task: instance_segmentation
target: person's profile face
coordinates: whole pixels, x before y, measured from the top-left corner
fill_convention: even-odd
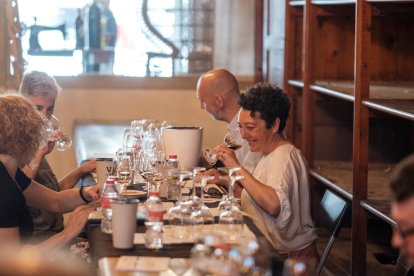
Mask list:
[[[202,109],[206,110],[213,118],[217,120],[221,120],[221,118],[219,115],[218,109],[214,101],[213,93],[206,91],[206,88],[201,85],[199,85],[197,91],[197,97],[199,101],[200,107]]]
[[[391,215],[397,224],[397,225],[394,229],[392,239],[392,245],[398,248],[403,251],[406,255],[411,265],[414,264],[414,196],[413,196],[402,202],[393,202],[391,206]]]
[[[55,99],[52,99],[48,97],[40,96],[31,96],[27,98],[31,101],[31,102],[36,108],[37,110],[49,119],[50,119],[54,111],[55,103]]]

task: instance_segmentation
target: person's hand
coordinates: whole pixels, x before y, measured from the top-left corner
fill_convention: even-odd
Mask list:
[[[214,154],[217,156],[218,160],[222,161],[223,164],[227,167],[240,167],[240,165],[234,152],[234,151],[227,147],[226,145],[222,144],[217,146],[213,149]]]
[[[46,144],[40,146],[37,153],[38,154],[42,155],[42,157],[48,154],[53,151],[55,145],[57,140],[64,138],[64,135],[62,131],[54,131],[48,138]]]
[[[200,181],[200,177],[203,176],[215,176],[215,178],[211,180],[208,181],[209,184],[220,184],[220,178],[221,174],[217,171],[219,170],[213,168],[203,172],[199,173],[196,177],[195,181],[198,182]]]
[[[54,142],[61,139],[65,137],[65,134],[60,130],[54,130],[53,132],[49,133],[48,137],[48,141],[50,141]]]
[[[96,185],[88,187],[86,187],[83,189],[83,193],[86,199],[96,201],[100,199],[100,195],[102,190],[102,184],[96,184]]]
[[[70,213],[68,220],[62,232],[67,235],[70,239],[72,239],[79,235],[80,231],[81,232],[85,225],[88,219],[89,214],[96,209],[96,205],[82,205],[78,207],[75,210]]]
[[[239,198],[240,200],[243,189],[243,187],[236,182],[234,186],[234,187],[233,191],[234,195],[235,198]]]
[[[96,169],[96,159],[92,159],[79,166],[79,168],[80,170],[83,175],[88,174],[92,172]]]
[[[43,145],[40,146],[36,154],[42,157],[43,157],[53,151],[55,144],[55,142],[53,141],[47,141],[47,143]]]

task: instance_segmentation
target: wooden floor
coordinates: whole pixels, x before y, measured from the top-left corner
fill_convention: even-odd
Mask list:
[[[346,227],[341,230],[340,236],[336,240],[332,250],[325,264],[325,266],[321,274],[326,276],[351,275],[351,231],[350,227]],[[380,253],[391,254],[389,247],[385,244],[381,244],[377,242],[370,242],[367,251],[367,275],[383,276],[390,275],[394,268],[394,265],[385,265],[378,262],[373,254]],[[322,233],[319,233],[319,240],[317,244],[318,251],[321,256],[327,242],[328,237]]]

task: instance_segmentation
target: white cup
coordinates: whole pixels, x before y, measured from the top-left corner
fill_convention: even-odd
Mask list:
[[[97,182],[98,184],[102,184],[106,181],[107,177],[115,174],[116,168],[116,162],[112,159],[114,158],[96,158],[96,164]]]
[[[115,200],[111,201],[112,215],[112,231],[113,245],[115,248],[124,249],[133,248],[133,240],[136,227],[136,223],[137,217],[136,217],[139,200],[135,199],[122,199],[120,200]]]
[[[190,168],[198,166],[202,143],[203,133],[203,128],[199,127],[189,126],[177,126],[173,127],[169,127],[162,129],[162,138],[164,143],[166,155],[177,155],[177,159],[181,168]]]

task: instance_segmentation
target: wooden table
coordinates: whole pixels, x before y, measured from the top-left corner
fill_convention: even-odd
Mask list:
[[[127,274],[113,274],[115,265],[118,257],[127,255],[128,256],[151,256],[177,258],[190,258],[191,253],[192,243],[180,244],[164,244],[164,247],[160,250],[153,250],[145,248],[145,244],[135,244],[133,248],[129,249],[117,249],[112,246],[112,236],[101,232],[100,225],[100,221],[94,220],[96,221],[90,221],[87,226],[87,235],[90,245],[90,254],[94,270],[97,271],[99,267],[107,272],[103,275],[129,275]],[[257,228],[249,217],[245,217],[245,223],[250,230],[255,234],[264,246],[257,252],[262,256],[271,256],[274,261],[272,261],[273,265],[278,269],[284,265],[279,255],[274,250],[268,251],[272,247]],[[137,219],[136,233],[144,233],[145,229],[144,220]],[[141,201],[145,201],[145,198],[141,198]]]

